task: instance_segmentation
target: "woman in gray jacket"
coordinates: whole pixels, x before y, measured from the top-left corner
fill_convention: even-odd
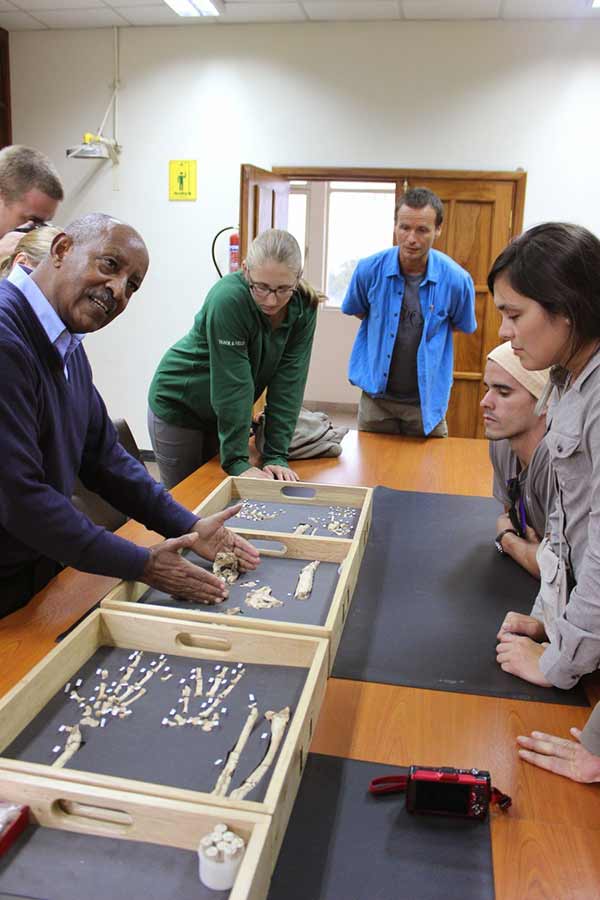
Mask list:
[[[524,368],[534,370],[550,367],[547,443],[556,497],[537,556],[541,576],[540,589],[530,616],[508,613],[500,629],[496,658],[502,669],[533,683],[569,689],[584,675],[600,667],[600,240],[584,228],[563,223],[548,223],[532,228],[510,244],[495,261],[487,281],[502,319],[500,337],[509,341]],[[540,406],[548,399],[544,394],[540,399]]]

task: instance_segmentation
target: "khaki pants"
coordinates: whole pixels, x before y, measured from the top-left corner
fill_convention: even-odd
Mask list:
[[[375,399],[362,391],[359,403],[358,416],[358,429],[364,431],[388,434],[415,436],[424,436],[423,426],[420,407],[391,400],[379,398]],[[448,430],[445,417],[426,437],[448,437]]]

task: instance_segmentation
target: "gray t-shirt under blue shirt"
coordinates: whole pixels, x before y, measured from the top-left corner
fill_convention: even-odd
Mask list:
[[[417,369],[417,351],[421,340],[423,328],[423,317],[419,295],[419,286],[424,277],[422,273],[417,275],[404,275],[405,286],[399,320],[399,324],[389,369],[389,374],[385,398],[413,405],[420,405]]]

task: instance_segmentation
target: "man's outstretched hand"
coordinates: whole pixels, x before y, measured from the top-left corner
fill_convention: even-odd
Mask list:
[[[179,598],[206,604],[220,603],[229,596],[227,588],[221,580],[201,567],[185,559],[179,551],[195,547],[198,538],[195,532],[180,537],[166,540],[150,548],[150,555],[140,580],[145,584]]]
[[[150,586],[180,598],[206,604],[220,603],[227,598],[229,591],[223,581],[201,567],[185,559],[179,551],[191,549],[200,556],[212,561],[219,551],[235,552],[241,570],[248,571],[256,568],[260,560],[258,551],[248,542],[224,526],[225,522],[240,511],[241,503],[206,518],[198,520],[190,533],[177,538],[166,540],[150,548],[150,556],[140,580]]]
[[[224,523],[239,512],[242,507],[241,503],[203,519],[199,519],[192,530],[197,536],[196,542],[191,546],[195,553],[209,560],[213,561],[217,553],[223,551],[233,552],[238,558],[240,569],[247,571],[255,569],[260,561],[259,553],[247,540],[224,527]]]

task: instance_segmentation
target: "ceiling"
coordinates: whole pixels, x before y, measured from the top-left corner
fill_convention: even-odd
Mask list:
[[[225,14],[217,18],[201,18],[187,19],[179,17],[161,0],[0,0],[0,27],[9,31],[112,27],[182,25],[186,27],[221,27],[228,24],[253,23],[303,23],[307,22],[388,20],[403,21],[443,20],[488,20],[595,19],[600,22],[600,9],[591,8],[592,0],[225,0]]]

